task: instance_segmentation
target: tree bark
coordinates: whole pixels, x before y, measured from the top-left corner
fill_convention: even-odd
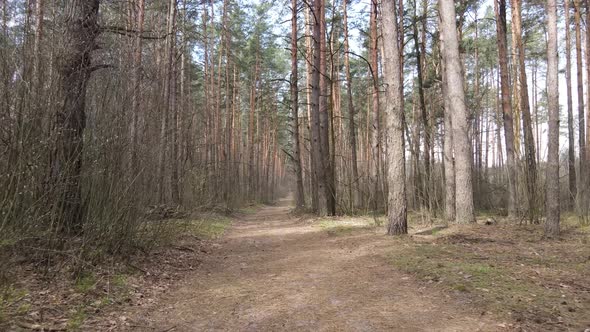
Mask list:
[[[581,203],[583,207],[582,211],[585,216],[588,216],[590,211],[590,188],[589,190],[590,182],[590,95],[587,95],[586,110],[586,116],[585,143],[584,147],[585,151],[584,168],[584,172],[582,178],[583,182],[584,194]],[[590,0],[586,0],[586,50],[585,48],[586,56],[586,65],[587,75],[586,86],[587,94],[590,90],[590,67],[590,23]]]
[[[297,52],[297,0],[292,0],[291,39],[291,90],[292,124],[294,147],[294,169],[296,177],[296,197],[295,202],[296,208],[303,208],[305,204],[302,172],[301,151],[299,136],[298,94],[298,75]]]
[[[515,217],[517,213],[518,199],[516,188],[516,160],[514,148],[515,144],[514,139],[514,128],[510,86],[510,82],[508,64],[507,37],[506,10],[506,0],[494,0],[494,5],[497,24],[497,42],[499,59],[500,71],[501,99],[505,141],[507,158],[508,184],[508,216]]]
[[[260,63],[260,58],[259,49],[257,51],[255,63],[254,74],[251,84],[250,93],[250,107],[248,115],[248,145],[247,149],[248,171],[248,193],[249,199],[254,199],[256,193],[257,187],[256,174],[257,170],[254,163],[255,153],[255,117],[256,113],[257,97],[256,93],[257,89]]]
[[[326,23],[325,16],[325,5],[324,0],[322,0],[319,14],[320,24],[320,43],[319,47],[320,64],[319,68],[320,72],[319,86],[320,92],[319,106],[320,128],[320,139],[321,165],[324,170],[324,175],[321,179],[324,183],[324,187],[326,203],[326,213],[330,215],[335,215],[335,195],[334,172],[333,165],[331,161],[331,150],[329,137],[330,125],[330,120],[328,100],[327,63]]]
[[[568,172],[569,196],[568,194],[569,202],[568,206],[572,209],[575,205],[575,201],[577,189],[576,184],[575,155],[575,141],[573,113],[572,88],[571,75],[571,34],[570,29],[571,25],[570,18],[570,0],[564,0],[565,4],[565,21],[566,55],[566,82],[567,104],[568,138]]]
[[[414,51],[416,55],[416,62],[418,89],[420,116],[422,123],[422,127],[424,131],[424,149],[423,153],[424,157],[424,167],[425,175],[421,182],[417,183],[420,187],[420,193],[421,205],[426,207],[431,210],[429,194],[430,194],[431,183],[430,174],[430,159],[431,143],[429,119],[428,110],[427,112],[424,88],[424,70],[425,62],[424,60],[425,40],[419,40],[418,21],[421,20],[426,20],[426,8],[424,8],[424,14],[419,18],[416,13],[416,7],[414,7],[413,33],[414,45]],[[416,157],[419,158],[419,145],[417,145]],[[420,171],[418,167],[416,171]]]
[[[349,117],[349,137],[351,148],[352,175],[350,181],[350,186],[352,186],[352,196],[351,198],[352,210],[360,205],[360,192],[359,183],[360,181],[358,169],[358,163],[356,135],[355,114],[356,114],[353,101],[352,88],[352,78],[350,68],[349,45],[349,39],[347,11],[347,1],[343,1],[343,10],[344,42],[344,58],[345,64],[347,97]]]
[[[525,159],[526,163],[525,167],[528,204],[528,216],[529,222],[534,224],[538,223],[537,181],[536,158],[535,145],[532,130],[532,123],[529,103],[527,79],[525,61],[525,51],[522,39],[521,10],[521,0],[511,0],[512,6],[512,23],[515,40],[514,39],[515,51],[518,55],[518,74],[520,86],[520,99],[525,145]]]
[[[320,17],[323,12],[323,0],[314,0],[312,15],[314,19],[313,24],[313,64],[311,82],[311,86],[312,94],[311,99],[312,108],[311,112],[312,118],[312,138],[311,146],[313,155],[312,160],[313,164],[314,180],[317,184],[317,190],[318,194],[317,207],[314,212],[319,215],[325,215],[328,213],[327,200],[327,191],[325,177],[325,172],[323,160],[322,135],[320,114],[322,106],[325,106],[322,102],[321,89],[322,64],[326,64],[320,59],[324,56],[321,51],[322,35],[323,29],[321,28],[323,21]]]
[[[77,231],[81,229],[84,214],[81,189],[81,172],[83,153],[83,133],[86,123],[86,94],[87,86],[92,70],[91,52],[96,48],[96,38],[99,33],[99,27],[97,22],[100,0],[71,1],[66,9],[63,52],[59,59],[58,68],[59,82],[63,93],[63,97],[60,109],[56,112],[55,127],[56,138],[50,165],[51,190],[55,191],[53,195],[61,227],[65,231]]]
[[[576,58],[576,66],[577,70],[576,74],[577,82],[577,94],[578,116],[578,134],[579,156],[578,190],[576,194],[579,209],[583,209],[584,193],[586,191],[584,186],[586,174],[586,165],[585,161],[586,157],[585,140],[584,98],[582,53],[581,36],[581,7],[580,0],[574,0],[574,14]]]
[[[558,64],[557,35],[557,9],[556,0],[547,0],[547,27],[548,31],[547,62],[547,83],[548,105],[548,123],[549,127],[548,138],[548,162],[546,174],[546,212],[547,216],[545,226],[545,237],[554,237],[559,235],[560,207],[559,166],[559,108],[558,85]]]
[[[387,142],[388,214],[388,235],[394,235],[407,234],[407,209],[405,179],[404,113],[401,101],[403,97],[400,86],[401,82],[401,73],[398,28],[395,0],[383,0],[382,22],[383,26],[383,39],[388,42],[383,42],[383,62],[384,84],[386,88],[384,108],[385,130]]]
[[[141,96],[140,98],[141,86],[142,54],[143,42],[141,36],[143,32],[145,5],[145,0],[136,0],[134,3],[135,18],[136,16],[135,27],[136,34],[134,37],[133,64],[133,68],[131,80],[132,88],[132,103],[130,133],[131,152],[130,155],[130,180],[133,180],[138,174],[138,150],[139,146],[138,137],[138,125],[142,122],[141,117]]]
[[[309,156],[308,160],[309,164],[308,170],[309,176],[309,185],[311,193],[311,208],[314,212],[318,211],[319,203],[319,197],[318,180],[315,178],[316,174],[315,170],[317,154],[315,150],[317,147],[316,142],[314,139],[316,136],[313,112],[316,110],[313,108],[314,100],[313,92],[314,86],[314,74],[313,69],[315,65],[315,61],[313,48],[315,35],[311,35],[315,32],[315,27],[311,20],[311,11],[314,9],[309,6],[305,6],[306,45],[306,88],[307,110],[307,124],[310,144],[309,147]],[[312,26],[314,27],[312,33]]]
[[[444,47],[443,57],[446,68],[445,78],[448,86],[447,93],[448,102],[451,106],[451,120],[453,128],[453,137],[455,157],[456,183],[456,223],[468,223],[475,222],[472,185],[471,151],[468,133],[467,115],[465,99],[464,85],[457,32],[455,8],[453,0],[439,0],[439,10],[441,18],[441,36]]]
[[[446,76],[446,69],[445,62],[441,60],[442,73],[443,79],[442,88],[444,108],[444,148],[443,146],[444,162],[445,190],[445,219],[449,222],[455,220],[455,207],[456,201],[455,194],[456,190],[455,167],[455,163],[453,147],[453,133],[451,117],[451,109],[450,100],[446,97],[448,94],[448,90],[447,81],[444,77]],[[441,39],[440,46],[441,53],[444,53],[444,45]]]
[[[177,98],[176,93],[177,89],[176,40],[176,26],[177,0],[170,0],[169,6],[168,31],[168,59],[167,63],[168,67],[167,74],[168,94],[167,92],[168,113],[172,115],[172,132],[171,181],[171,192],[172,200],[175,204],[180,205],[181,201],[179,185],[178,156],[178,145],[179,141],[178,136],[178,117]]]
[[[370,36],[369,57],[372,87],[373,88],[371,102],[372,114],[371,137],[371,156],[372,162],[370,166],[371,190],[373,190],[373,209],[376,211],[381,200],[380,189],[381,150],[382,152],[380,127],[379,94],[379,80],[378,57],[378,43],[377,20],[378,0],[371,0],[370,19]]]

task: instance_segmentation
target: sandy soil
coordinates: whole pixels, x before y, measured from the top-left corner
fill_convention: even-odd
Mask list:
[[[499,331],[505,325],[470,305],[469,301],[444,292],[433,285],[424,284],[394,269],[387,259],[392,244],[389,238],[370,230],[339,236],[331,236],[320,228],[298,220],[288,214],[289,206],[267,207],[234,223],[231,229],[213,248],[196,271],[164,296],[156,304],[127,313],[133,331],[418,331]]]

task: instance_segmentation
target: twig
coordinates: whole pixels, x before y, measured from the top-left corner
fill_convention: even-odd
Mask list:
[[[35,330],[53,332],[64,331],[68,330],[64,327],[49,327],[38,324],[34,324],[22,321],[17,321],[16,324],[20,327],[31,330]]]
[[[144,274],[148,274],[149,273],[145,270],[131,263],[127,263],[128,266],[138,270],[144,273]]]

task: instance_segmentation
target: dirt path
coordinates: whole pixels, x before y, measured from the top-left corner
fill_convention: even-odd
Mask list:
[[[137,315],[133,321],[142,323],[136,330],[146,331],[148,326],[157,331],[433,331],[495,331],[501,329],[491,317],[481,315],[467,303],[455,299],[431,286],[418,283],[410,277],[394,270],[385,258],[392,240],[368,231],[342,236],[330,236],[319,228],[290,218],[286,206],[268,207],[235,223],[232,228],[207,257],[197,272],[158,302],[157,306]]]

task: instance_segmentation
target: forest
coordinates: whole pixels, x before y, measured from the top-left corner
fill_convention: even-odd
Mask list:
[[[121,0],[0,0],[0,331],[366,331],[590,331],[590,83],[590,0]]]

